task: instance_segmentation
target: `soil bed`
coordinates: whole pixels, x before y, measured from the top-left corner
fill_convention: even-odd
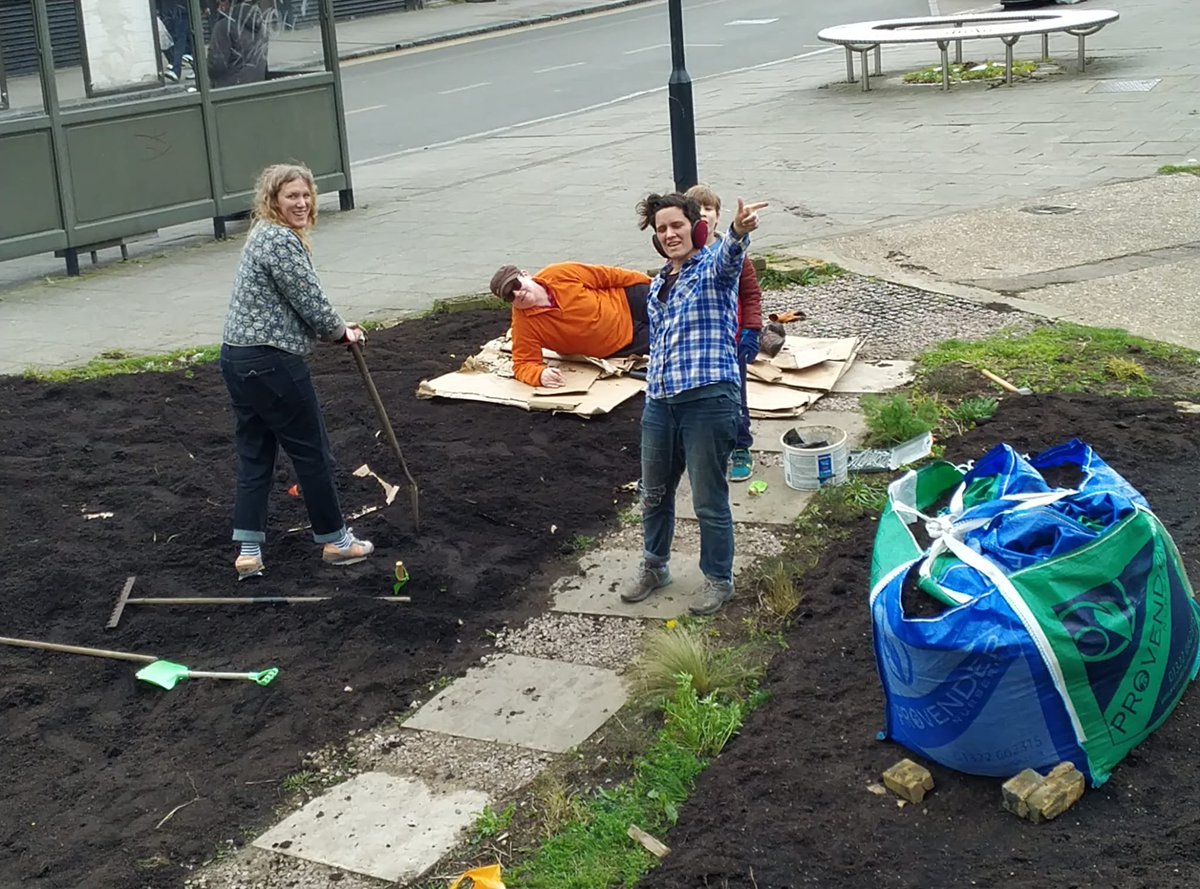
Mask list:
[[[294,480],[285,458],[277,469],[264,579],[237,584],[228,537],[235,464],[227,397],[216,366],[60,385],[0,377],[0,534],[7,550],[0,586],[0,634],[153,654],[205,670],[281,668],[274,685],[192,679],[169,693],[134,680],[137,664],[0,647],[4,816],[0,825],[0,886],[138,888],[175,886],[223,841],[242,842],[267,823],[280,799],[280,780],[301,767],[301,756],[405,709],[437,676],[461,672],[490,647],[485,633],[544,609],[544,586],[523,586],[537,568],[567,552],[574,536],[595,536],[614,516],[619,486],[636,478],[639,400],[591,421],[477,403],[416,400],[418,380],[447,372],[506,327],[506,314],[482,312],[435,316],[372,334],[367,358],[421,492],[421,530],[414,532],[402,473],[387,448],[352,360],[341,348],[323,347],[314,363],[314,377],[325,409],[346,511],[384,503],[378,482],[349,475],[362,463],[402,489],[392,506],[353,523],[378,548],[375,558],[344,570],[324,567],[307,531],[288,533],[307,521],[302,504],[285,493]],[[116,630],[104,630],[119,589],[129,575],[137,575],[133,596],[329,595],[333,602],[291,607],[162,608],[129,606]],[[368,597],[391,594],[394,560],[409,567],[411,605],[373,603]]]
[[[870,615],[866,603],[874,522],[865,519],[803,582],[804,612],[787,634],[790,649],[775,658],[765,685],[773,696],[706,773],[665,841],[673,850],[662,866],[638,884],[645,889],[829,887],[1129,887],[1194,887],[1200,880],[1200,827],[1189,792],[1200,780],[1196,748],[1200,722],[1200,692],[1193,686],[1165,725],[1126,759],[1102,788],[1088,790],[1080,804],[1055,821],[1037,826],[1019,820],[1000,808],[1000,780],[971,777],[930,764],[937,788],[921,805],[898,808],[895,796],[876,796],[866,790],[890,764],[911,753],[874,737],[882,725],[882,699],[872,651]],[[1048,396],[1005,399],[995,420],[947,444],[947,458],[962,463],[1001,441],[1032,452],[1079,436],[1138,488],[1175,538],[1191,577],[1196,579],[1200,549],[1200,481],[1195,470],[1200,454],[1200,416],[1179,413],[1170,401]]]

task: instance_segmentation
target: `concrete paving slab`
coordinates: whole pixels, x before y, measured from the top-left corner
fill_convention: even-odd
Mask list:
[[[831,391],[841,394],[855,394],[878,393],[896,390],[912,381],[915,373],[915,362],[906,360],[870,361],[860,359],[855,361]]]
[[[734,522],[743,522],[783,525],[790,524],[802,511],[811,497],[811,493],[796,491],[786,486],[782,465],[756,465],[753,480],[765,481],[769,488],[763,495],[753,496],[748,492],[748,483],[730,483],[730,499]],[[678,491],[676,503],[676,516],[681,519],[696,519],[689,480],[685,474]]]
[[[641,603],[629,604],[620,600],[620,593],[634,578],[641,565],[642,552],[627,550],[609,550],[590,553],[579,560],[581,575],[563,578],[554,585],[552,610],[567,612],[637,618],[670,619],[685,615],[689,606],[700,601],[704,578],[699,569],[696,555],[692,553],[676,553],[671,560],[672,583]],[[735,579],[749,561],[735,555],[734,568]]]
[[[503,655],[461,677],[427,703],[405,724],[411,728],[559,753],[568,751],[583,742],[623,705],[627,694],[616,672],[577,664],[513,655]]]
[[[861,413],[850,411],[826,411],[809,409],[798,418],[786,419],[752,419],[751,424],[751,432],[754,438],[753,450],[757,452],[783,454],[782,436],[798,425],[820,425],[835,426],[847,431],[849,447],[855,448],[860,445],[867,432],[865,418]]]
[[[411,778],[400,778],[379,772],[367,772],[331,789],[255,840],[254,847],[402,884],[418,878],[452,848],[490,800],[486,794],[472,790],[443,793],[432,792],[424,782]]]

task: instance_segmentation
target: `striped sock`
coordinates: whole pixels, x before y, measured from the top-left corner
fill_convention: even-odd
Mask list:
[[[241,548],[240,555],[244,557],[248,556],[257,558],[261,558],[262,554],[262,545],[259,543],[241,542]]]
[[[354,541],[354,538],[349,528],[343,528],[342,535],[338,540],[333,542],[333,545],[339,549],[345,549],[351,546]]]

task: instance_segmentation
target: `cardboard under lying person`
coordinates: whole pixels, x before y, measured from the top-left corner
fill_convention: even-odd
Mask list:
[[[561,369],[567,384],[558,388],[531,388],[513,377],[510,332],[483,345],[479,352],[466,360],[460,369],[420,383],[416,394],[420,398],[440,397],[510,405],[529,410],[560,411],[586,417],[607,413],[646,388],[644,382],[628,375],[646,366],[646,358],[632,357],[602,359],[586,356],[563,356],[549,350],[542,350],[547,365]],[[808,338],[788,336],[786,344],[773,359],[761,355],[749,369],[748,396],[751,417],[798,417],[806,408],[833,388],[853,362],[862,342],[857,338]]]

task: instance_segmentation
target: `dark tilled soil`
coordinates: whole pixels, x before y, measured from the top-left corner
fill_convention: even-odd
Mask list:
[[[875,737],[882,724],[882,698],[875,670],[867,596],[874,522],[865,521],[803,581],[806,609],[788,633],[789,649],[774,660],[766,684],[773,696],[707,772],[666,840],[673,851],[662,866],[638,884],[644,889],[829,887],[931,889],[946,887],[1179,888],[1200,885],[1200,817],[1192,799],[1200,778],[1200,693],[1193,687],[1167,723],[1119,766],[1105,787],[1089,790],[1078,805],[1056,821],[1034,827],[1001,810],[999,781],[966,776],[930,764],[937,787],[922,805],[898,807],[896,797],[874,795],[865,789],[908,751]],[[996,419],[948,445],[948,459],[965,462],[1001,441],[1033,451],[1080,436],[1142,491],[1173,536],[1194,579],[1200,554],[1199,416],[1178,413],[1169,401],[1039,397],[1006,399]]]
[[[66,385],[0,378],[0,535],[5,567],[0,578],[0,635],[148,653],[204,669],[281,669],[273,686],[194,679],[168,693],[135,680],[136,664],[0,646],[2,737],[0,759],[0,886],[136,889],[179,886],[191,865],[268,822],[284,777],[301,767],[302,755],[405,708],[434,678],[466,669],[487,646],[485,631],[544,608],[544,585],[524,582],[564,552],[572,536],[595,534],[614,515],[619,486],[637,477],[638,402],[591,422],[475,403],[416,400],[417,382],[452,369],[507,325],[501,313],[442,315],[373,334],[367,357],[421,492],[421,533],[414,532],[405,489],[390,508],[354,523],[379,549],[365,564],[342,569],[324,567],[307,532],[287,533],[307,520],[301,503],[284,493],[295,480],[281,458],[266,556],[269,576],[238,585],[229,538],[234,459],[226,393],[216,366]],[[347,511],[384,502],[378,482],[349,475],[365,461],[388,482],[404,484],[349,354],[326,346],[314,363]],[[104,630],[117,593],[131,574],[136,596],[328,595],[336,600],[318,605],[179,608],[128,607],[117,630]],[[394,560],[403,559],[411,573],[409,605],[374,603],[368,597],[391,594]]]

